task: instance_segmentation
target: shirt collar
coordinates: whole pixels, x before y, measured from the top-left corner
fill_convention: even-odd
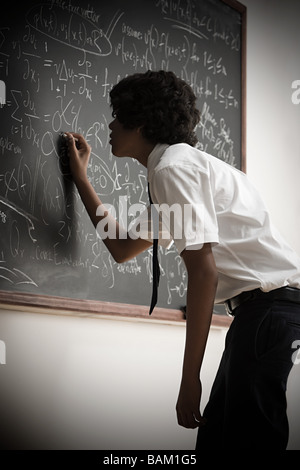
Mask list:
[[[148,157],[147,164],[148,175],[148,179],[149,183],[151,181],[154,170],[162,156],[165,151],[169,146],[169,144],[159,144],[161,143],[157,144],[149,155]]]

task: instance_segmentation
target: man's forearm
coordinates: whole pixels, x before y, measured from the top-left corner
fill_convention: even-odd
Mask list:
[[[97,229],[98,224],[101,223],[101,233],[98,231],[103,241],[115,260],[120,263],[132,258],[152,245],[147,240],[137,239],[131,239],[126,231],[118,222],[106,209],[87,177],[76,179],[75,183],[80,196],[90,218],[95,228]]]
[[[186,340],[183,367],[183,380],[193,377],[199,377],[200,371],[202,364],[206,345],[211,321],[217,284],[217,274],[213,271],[208,273],[199,273],[189,278],[188,284],[187,301]]]

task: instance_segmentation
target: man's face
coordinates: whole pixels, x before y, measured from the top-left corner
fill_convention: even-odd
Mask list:
[[[110,142],[112,149],[112,153],[117,157],[133,157],[136,153],[139,140],[139,134],[137,129],[125,129],[123,125],[119,121],[116,117],[109,125],[109,129],[111,130],[110,137]]]

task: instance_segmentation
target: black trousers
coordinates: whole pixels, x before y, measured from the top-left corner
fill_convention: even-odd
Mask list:
[[[283,301],[268,301],[259,299],[247,302],[243,304],[235,310],[235,316],[226,336],[225,348],[215,380],[211,391],[210,398],[203,413],[207,420],[206,425],[198,429],[196,450],[228,450],[232,449],[259,450],[285,450],[287,446],[289,429],[286,411],[286,388],[288,376],[293,364],[300,369],[300,365],[295,365],[300,361],[300,350],[298,355],[297,349],[300,345],[300,304]]]

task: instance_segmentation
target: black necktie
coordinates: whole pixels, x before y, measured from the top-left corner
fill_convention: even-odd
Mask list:
[[[152,276],[153,280],[152,293],[151,305],[150,306],[149,314],[150,316],[157,302],[158,290],[159,281],[160,277],[160,271],[158,259],[158,247],[159,225],[159,218],[158,213],[155,208],[153,204],[150,192],[149,183],[148,186],[148,190],[149,198],[151,206],[151,224],[153,231],[153,243],[152,266]]]

